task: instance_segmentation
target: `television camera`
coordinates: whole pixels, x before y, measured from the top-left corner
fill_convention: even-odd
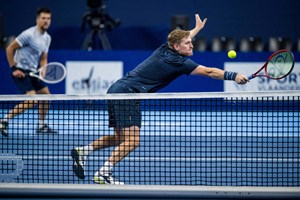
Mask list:
[[[104,50],[110,50],[111,46],[105,31],[111,31],[116,27],[120,26],[121,21],[119,19],[115,19],[110,16],[106,11],[106,6],[102,0],[87,0],[88,11],[83,15],[82,26],[81,31],[84,32],[85,30],[86,24],[88,24],[90,28],[89,32],[86,36],[82,45],[82,49],[90,50],[95,49],[100,47],[101,46],[97,44],[101,44],[101,45]]]

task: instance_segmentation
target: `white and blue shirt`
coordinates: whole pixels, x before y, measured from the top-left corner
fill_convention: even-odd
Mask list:
[[[19,44],[21,48],[17,49],[14,58],[16,65],[16,67],[26,70],[36,71],[39,65],[40,59],[42,53],[48,53],[51,41],[51,36],[46,32],[42,33],[38,31],[37,26],[36,26],[29,28],[22,32],[16,39],[17,43]]]

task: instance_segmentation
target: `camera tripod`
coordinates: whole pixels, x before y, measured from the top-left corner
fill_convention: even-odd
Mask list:
[[[103,46],[101,47],[105,50],[110,50],[112,49],[110,43],[106,34],[104,30],[100,28],[101,29],[95,28],[94,28],[90,30],[90,31],[86,36],[82,45],[82,49],[86,50],[90,50],[95,49],[98,47]],[[100,44],[101,42],[101,45],[96,45],[99,44]]]

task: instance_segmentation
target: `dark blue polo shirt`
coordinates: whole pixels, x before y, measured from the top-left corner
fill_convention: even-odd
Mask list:
[[[152,93],[157,91],[167,86],[171,82],[181,75],[185,74],[189,75],[199,64],[196,63],[187,57],[181,55],[174,51],[169,48],[167,43],[165,43],[152,53],[153,54],[131,71],[127,73],[127,74],[117,82],[125,84],[137,92],[144,93]]]
[[[107,93],[149,93],[155,92],[163,88],[178,77],[184,74],[189,74],[199,65],[190,59],[177,53],[169,48],[168,47],[167,42],[153,52],[153,54],[131,71],[127,73],[124,77],[120,79],[109,88]],[[141,127],[141,113],[139,100],[108,100],[109,122],[109,127],[117,127],[121,128],[135,126]]]

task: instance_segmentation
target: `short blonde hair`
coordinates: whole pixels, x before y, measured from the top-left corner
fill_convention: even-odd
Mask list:
[[[189,36],[190,35],[190,31],[183,30],[179,29],[177,29],[173,30],[173,31],[169,33],[168,38],[168,44],[169,48],[173,49],[173,45],[176,43],[180,43],[182,39]]]

